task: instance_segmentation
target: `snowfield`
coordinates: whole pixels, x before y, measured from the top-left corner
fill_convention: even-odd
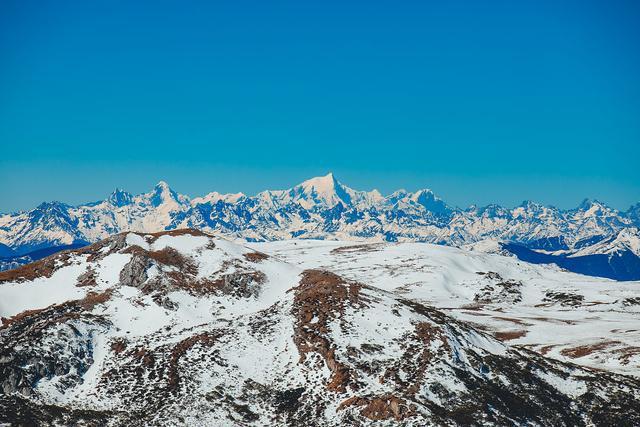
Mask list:
[[[249,244],[254,248],[304,268],[325,268],[342,275],[438,308],[457,318],[505,339],[510,345],[522,346],[560,360],[640,377],[640,282],[621,282],[569,273],[553,266],[527,264],[517,258],[422,243],[379,244],[361,244],[350,242],[296,240]]]

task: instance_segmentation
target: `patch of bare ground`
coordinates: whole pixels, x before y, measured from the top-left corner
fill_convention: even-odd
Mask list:
[[[495,338],[501,341],[508,341],[517,339],[522,337],[526,335],[527,333],[528,332],[522,330],[518,330],[516,331],[508,331],[494,332],[493,334]]]
[[[179,230],[172,230],[153,233],[143,233],[127,231],[109,237],[105,239],[85,247],[70,251],[75,253],[88,255],[87,260],[91,262],[99,260],[111,254],[119,251],[127,247],[126,238],[127,234],[135,234],[144,238],[147,242],[151,243],[155,242],[158,238],[164,235],[175,236],[187,235],[198,236],[209,236],[202,231],[191,229],[181,229]],[[212,241],[209,246],[214,246]]]
[[[130,246],[123,252],[133,254],[132,258],[124,267],[120,273],[120,283],[138,287],[144,294],[154,294],[154,301],[169,308],[170,302],[164,298],[169,290],[182,289],[195,296],[218,294],[232,295],[238,297],[249,297],[257,295],[262,284],[266,282],[267,278],[265,274],[259,271],[251,269],[238,260],[224,262],[221,269],[208,278],[197,278],[198,268],[192,259],[183,255],[175,249],[168,247],[158,251],[149,251],[137,246]],[[152,265],[158,265],[164,273],[149,280],[147,272]]]
[[[170,390],[177,390],[180,380],[179,367],[178,365],[181,358],[191,349],[196,345],[211,346],[215,343],[217,336],[204,332],[184,339],[177,344],[175,346],[171,351],[167,376],[167,382]]]
[[[504,280],[496,283],[486,284],[474,297],[475,302],[488,304],[497,303],[519,303],[522,299],[521,290],[522,282],[513,280]],[[498,279],[501,276],[497,275]],[[486,274],[485,277],[489,277]]]
[[[622,300],[622,304],[623,306],[627,306],[640,305],[640,297],[630,297]]]
[[[184,387],[188,386],[186,378],[189,376],[185,372],[189,370],[181,361],[188,357],[190,366],[196,366],[204,363],[214,362],[221,366],[226,366],[224,361],[220,359],[214,347],[218,339],[225,332],[220,330],[211,330],[194,333],[176,343],[167,343],[153,348],[150,341],[137,342],[130,342],[124,338],[118,338],[111,341],[110,345],[114,356],[109,363],[101,376],[98,387],[109,393],[121,393],[124,400],[135,406],[142,406],[147,410],[154,411],[165,405],[167,401],[173,401],[178,393],[184,392]]]
[[[208,234],[200,230],[188,228],[181,229],[169,230],[153,233],[134,233],[143,237],[150,236],[149,243],[153,243],[159,238],[163,236],[182,236],[186,235],[195,236],[200,236],[211,237]]]
[[[607,348],[621,344],[623,344],[619,341],[610,340],[604,341],[594,344],[578,346],[564,349],[560,351],[561,355],[571,358],[578,358],[590,355],[595,352],[607,349]]]
[[[93,268],[89,267],[87,270],[78,277],[78,281],[76,285],[78,287],[91,287],[96,286],[97,282],[96,283],[97,276],[96,272]]]
[[[483,310],[486,304],[480,303],[471,303],[460,306],[459,309],[470,310],[475,311],[479,311]],[[477,315],[481,315],[483,314],[479,314]]]
[[[298,286],[291,290],[295,291],[293,313],[296,319],[294,335],[294,341],[300,354],[300,364],[305,361],[308,353],[313,352],[319,353],[332,373],[327,388],[332,391],[345,392],[348,386],[357,388],[349,367],[337,360],[335,353],[335,346],[328,337],[328,325],[331,320],[342,316],[347,305],[354,307],[363,306],[367,303],[360,293],[363,285],[353,282],[348,282],[336,274],[322,270],[305,270]]]
[[[127,340],[123,338],[117,338],[112,341],[111,345],[111,349],[115,354],[119,354],[123,353],[126,349],[128,344]]]
[[[380,250],[382,245],[378,243],[372,243],[370,244],[361,244],[357,245],[345,246],[335,248],[330,251],[331,254],[358,253],[365,253],[374,252]]]
[[[466,311],[465,309],[465,314],[475,316],[477,317],[481,317],[492,316],[488,313],[481,312],[475,311],[470,311],[472,310]]]
[[[545,355],[549,353],[556,345],[548,345],[540,348],[538,351],[540,354]]]
[[[573,320],[542,317],[531,317],[527,319],[529,319],[539,321],[552,323],[559,324],[575,325],[577,322]]]
[[[203,279],[195,280],[187,278],[182,278],[179,273],[171,273],[168,275],[173,278],[174,282],[178,287],[187,291],[196,296],[200,295],[217,294],[230,295],[239,298],[247,298],[258,295],[261,285],[267,281],[267,276],[263,273],[259,271],[239,268],[235,271],[229,272],[224,272],[229,267],[224,267],[215,275],[219,276],[215,279]]]
[[[415,329],[413,333],[402,338],[402,353],[393,365],[387,368],[379,380],[382,384],[392,383],[395,389],[403,390],[403,397],[415,396],[421,388],[428,373],[427,372],[437,354],[450,353],[450,348],[444,332],[440,326],[427,322],[420,322],[415,325]],[[442,344],[438,346],[433,344],[438,342]]]
[[[490,271],[486,272],[476,272],[476,274],[483,276],[488,279],[491,280],[502,280],[502,276],[499,273],[495,272]]]
[[[616,354],[623,365],[629,365],[631,357],[640,356],[640,347],[636,346],[629,346],[623,348],[614,350],[613,353]]]
[[[76,303],[86,311],[91,311],[97,305],[102,304],[106,302],[110,299],[113,291],[109,289],[100,293],[94,292],[90,292],[82,299],[74,301]]]
[[[84,247],[73,251],[76,253],[82,255],[87,255],[87,261],[92,262],[100,260],[107,256],[120,250],[126,247],[126,235],[129,233],[121,233]]]
[[[129,247],[122,252],[141,257],[148,260],[153,260],[163,265],[175,267],[183,273],[192,274],[197,274],[197,269],[191,260],[184,256],[174,248],[170,247],[166,247],[161,250],[155,251],[148,251],[136,245]]]
[[[81,248],[62,251],[39,260],[19,267],[15,269],[0,272],[0,283],[9,282],[18,282],[31,281],[37,278],[44,277],[49,278],[56,269],[70,264],[70,259],[73,254],[83,255],[87,255],[87,261],[91,262],[99,260],[126,247],[126,235],[131,232],[123,232],[95,243]],[[148,240],[152,243],[160,237],[164,235],[175,236],[187,235],[198,236],[210,236],[202,231],[191,229],[180,229],[147,234],[141,233],[133,233],[142,236],[150,236]],[[161,258],[171,254],[165,253],[163,251],[156,251],[156,256]],[[81,284],[78,286],[90,286],[90,278],[87,284]],[[210,247],[214,244],[211,242]]]
[[[246,253],[242,256],[248,261],[251,262],[258,263],[269,258],[269,256],[268,255],[261,252],[257,252]]]
[[[56,324],[66,320],[78,317],[78,309],[86,311],[91,311],[97,305],[108,301],[111,296],[111,289],[101,293],[89,292],[83,299],[68,301],[61,304],[55,304],[44,308],[38,309],[26,310],[15,315],[9,318],[4,317],[0,318],[2,322],[0,329],[4,329],[19,323],[39,316],[47,312],[54,311],[64,314],[56,320]]]
[[[27,318],[37,315],[48,308],[41,308],[43,309],[38,309],[26,310],[15,315],[9,318],[4,317],[0,318],[2,322],[2,329],[10,326],[13,324],[18,323]]]
[[[401,421],[414,415],[416,409],[415,405],[409,404],[401,398],[390,394],[373,397],[352,397],[340,403],[337,410],[342,410],[351,407],[359,407],[361,415],[372,420],[379,421],[393,419],[397,421]]]
[[[584,296],[579,294],[568,292],[561,292],[547,291],[542,301],[545,302],[558,303],[562,306],[567,307],[576,307],[582,305],[584,302]]]
[[[3,271],[0,272],[0,283],[9,282],[21,282],[30,281],[42,277],[49,278],[54,273],[56,269],[70,264],[71,251],[63,251],[34,262],[21,266],[15,269]]]

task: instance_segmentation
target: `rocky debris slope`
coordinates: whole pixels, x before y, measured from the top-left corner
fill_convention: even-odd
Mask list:
[[[61,253],[0,276],[0,315],[4,316],[0,332],[0,421],[19,424],[160,425],[429,425],[631,425],[640,423],[640,382],[630,377],[590,370],[545,358],[525,349],[513,349],[469,325],[411,299],[319,268],[299,268],[268,255],[190,230],[152,234],[123,233],[83,249]]]

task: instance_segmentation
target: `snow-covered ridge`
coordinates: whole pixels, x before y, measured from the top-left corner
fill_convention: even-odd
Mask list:
[[[0,242],[17,256],[41,248],[83,242],[91,243],[122,231],[153,232],[190,227],[245,241],[269,241],[296,238],[371,241],[404,241],[425,242],[460,246],[486,240],[515,242],[533,250],[575,252],[602,241],[611,241],[638,256],[638,228],[640,221],[637,205],[622,213],[600,202],[586,200],[575,209],[563,210],[528,201],[513,209],[493,205],[463,209],[450,206],[430,190],[411,192],[400,190],[384,197],[377,191],[356,191],[343,184],[332,174],[307,180],[287,190],[268,190],[255,195],[211,193],[191,199],[175,192],[162,181],[152,191],[135,196],[119,189],[103,201],[75,206],[55,202],[42,204],[32,211],[0,215]],[[621,253],[613,248],[594,246],[590,253]],[[628,230],[621,239],[616,237],[624,230]]]
[[[57,254],[19,269],[0,273],[0,300],[16,303],[0,305],[0,423],[63,425],[327,425],[465,425],[476,419],[483,425],[530,425],[555,426],[560,422],[593,425],[604,419],[613,424],[640,422],[640,382],[632,377],[588,369],[547,358],[526,349],[510,347],[491,335],[425,304],[409,293],[378,280],[372,268],[359,276],[354,269],[345,276],[309,263],[309,256],[326,251],[345,262],[363,255],[374,265],[387,258],[377,255],[396,245],[354,245],[349,243],[297,241],[264,244],[265,252],[209,236],[196,230],[183,229],[158,233],[122,233],[84,248]],[[518,261],[509,258],[466,252],[442,246],[418,245],[433,253],[428,266],[455,294],[466,295],[473,287],[455,280],[472,273],[481,281],[497,281],[496,272],[518,274]],[[413,285],[412,290],[433,288],[433,282]],[[483,270],[484,276],[469,272],[469,268]],[[407,254],[415,249],[406,244]]]

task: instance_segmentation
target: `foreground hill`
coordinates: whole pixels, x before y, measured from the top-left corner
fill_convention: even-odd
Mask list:
[[[32,264],[0,274],[0,315],[4,316],[0,334],[0,421],[28,424],[76,423],[124,425],[172,424],[203,425],[385,425],[637,425],[640,421],[640,381],[626,376],[589,370],[546,358],[525,349],[511,348],[476,328],[407,297],[375,287],[362,280],[350,280],[323,269],[298,267],[268,255],[190,229],[153,234],[122,233],[80,250],[59,253]]]
[[[481,251],[418,243],[382,243],[366,244],[350,242],[295,240],[277,242],[251,243],[250,246],[306,269],[328,269],[346,278],[359,281],[436,308],[491,334],[512,345],[522,346],[558,360],[640,377],[640,282],[620,282],[571,273],[555,267],[529,264],[512,257],[484,253],[490,248],[474,248]]]
[[[134,195],[118,189],[105,200],[73,207],[59,202],[44,203],[30,211],[0,215],[0,269],[13,267],[36,257],[24,255],[46,248],[93,243],[116,233],[127,231],[148,233],[189,227],[248,241],[270,241],[297,238],[314,239],[403,242],[424,242],[459,246],[487,240],[509,243],[505,249],[532,262],[555,263],[576,272],[622,280],[640,280],[640,204],[622,212],[597,201],[585,201],[574,209],[564,210],[527,201],[514,208],[506,208],[496,205],[463,209],[452,207],[427,189],[410,192],[399,190],[384,197],[377,191],[356,191],[338,181],[332,174],[310,179],[287,190],[268,190],[255,195],[210,193],[193,199],[175,192],[164,182],[159,182],[151,192]]]

